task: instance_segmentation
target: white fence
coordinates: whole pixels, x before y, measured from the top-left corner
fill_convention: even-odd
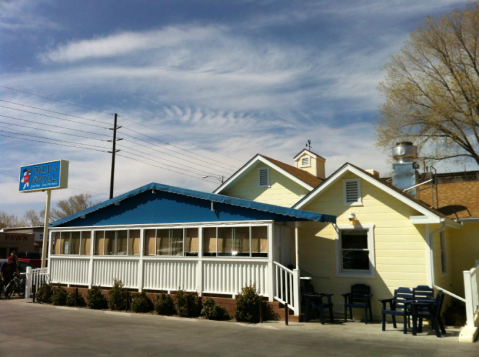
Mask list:
[[[471,328],[475,327],[475,321],[479,319],[479,260],[476,260],[475,267],[468,271],[463,271],[464,277],[465,296],[466,302],[466,306],[467,326],[471,327]]]
[[[171,260],[173,261],[163,260],[146,260],[144,263],[144,270],[143,274],[144,284],[144,289],[164,290],[168,291],[181,289],[188,291],[197,291],[197,286],[196,271],[198,267],[198,261],[187,261]]]
[[[289,308],[294,311],[296,315],[300,315],[299,287],[300,281],[300,277],[299,270],[291,270],[280,264],[274,261],[275,269],[275,282],[274,299],[284,304],[287,303]]]
[[[32,292],[33,285],[35,285],[36,289],[40,288],[43,284],[51,282],[49,277],[48,268],[41,268],[33,269],[28,267],[25,274],[26,278],[25,289],[25,298],[29,298]]]

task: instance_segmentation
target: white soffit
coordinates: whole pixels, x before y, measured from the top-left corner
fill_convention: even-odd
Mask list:
[[[223,184],[216,189],[213,193],[217,194],[221,194],[222,191],[238,182],[242,178],[251,171],[258,162],[262,162],[298,184],[303,187],[310,191],[312,191],[314,188],[303,181],[292,175],[283,169],[260,155],[257,155],[257,157],[252,159],[249,164],[246,165],[236,173],[229,179]]]

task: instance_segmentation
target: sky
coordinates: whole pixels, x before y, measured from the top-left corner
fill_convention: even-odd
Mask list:
[[[311,140],[313,151],[326,158],[326,173],[330,174],[346,162],[387,175],[390,171],[389,154],[377,149],[374,142],[374,125],[381,99],[376,88],[383,77],[382,68],[427,16],[438,16],[467,5],[465,0],[342,0],[292,1],[254,0],[232,1],[134,0],[128,1],[0,0],[0,210],[21,217],[27,209],[41,210],[45,204],[45,192],[18,193],[19,166],[62,159],[70,161],[69,188],[52,192],[52,207],[59,200],[81,193],[91,194],[96,202],[108,199],[111,167],[112,132],[114,113],[118,113],[118,135],[115,177],[115,196],[152,182],[212,192],[218,185],[220,176],[228,177],[258,152],[292,165],[294,156]],[[450,166],[439,166],[440,171],[451,170]]]

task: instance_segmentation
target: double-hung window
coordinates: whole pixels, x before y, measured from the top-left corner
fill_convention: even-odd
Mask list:
[[[351,226],[338,225],[336,233],[336,253],[337,275],[347,277],[358,277],[375,278],[374,242],[374,225],[365,225],[353,227]]]

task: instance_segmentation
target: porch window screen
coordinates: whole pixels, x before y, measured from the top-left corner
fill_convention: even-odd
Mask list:
[[[70,254],[70,238],[71,232],[61,232],[60,237],[61,237],[61,241],[60,254]]]
[[[188,256],[198,256],[199,240],[198,228],[188,228],[187,230],[186,228],[185,245],[185,255]]]
[[[249,233],[249,227],[219,227],[218,230],[218,256],[249,256],[250,249],[249,242],[250,244]]]
[[[104,231],[96,231],[95,234],[95,247],[94,254],[97,255],[104,255]]]
[[[212,227],[214,228],[204,228],[203,231],[203,255],[206,256],[216,256],[216,227]]]
[[[140,253],[140,230],[131,230],[129,231],[128,244],[128,255],[139,255]]]
[[[252,227],[251,245],[252,257],[267,257],[268,253],[267,227],[263,226],[259,227]]]
[[[349,231],[341,231],[342,264],[343,270],[358,270],[369,271],[370,268],[368,242],[368,230],[351,230]]]
[[[116,254],[115,249],[115,231],[105,231],[105,255],[114,255]]]
[[[170,255],[177,256],[183,256],[183,229],[171,229],[170,232]]]
[[[115,231],[111,230],[105,231],[95,231],[94,254],[97,255],[140,255],[140,237],[141,231],[137,229],[138,230],[121,230]],[[150,231],[153,231],[153,245],[155,242],[154,238],[155,230],[148,230],[144,233],[147,239],[146,253],[148,256],[148,248]],[[153,246],[153,256],[154,254],[154,244]]]
[[[145,255],[155,255],[156,239],[156,230],[152,229],[145,231]]]
[[[74,254],[78,255],[79,254],[80,238],[80,231],[73,231],[75,232],[71,232],[70,245],[70,250],[69,254]]]
[[[81,235],[80,254],[83,255],[90,255],[91,243],[91,231],[83,231],[82,230]]]
[[[60,251],[60,243],[61,245],[60,233],[54,232],[52,234],[52,238],[54,242],[54,246],[53,253],[56,254],[61,254]]]

